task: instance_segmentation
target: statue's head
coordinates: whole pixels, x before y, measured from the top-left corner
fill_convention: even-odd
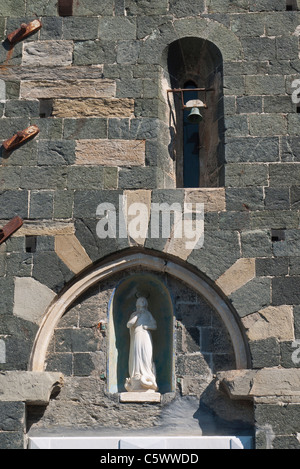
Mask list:
[[[148,305],[148,302],[146,298],[144,297],[139,297],[137,300],[136,305],[137,309],[147,309]]]

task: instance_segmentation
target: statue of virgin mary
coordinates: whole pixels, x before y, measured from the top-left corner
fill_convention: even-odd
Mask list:
[[[151,333],[150,331],[157,328],[156,322],[152,315],[148,309],[148,303],[146,297],[139,297],[136,303],[136,310],[130,317],[127,326],[130,331],[130,341],[129,362],[128,366],[129,370],[129,378],[126,379],[125,385],[125,389],[130,392],[145,392],[147,391],[154,392],[158,389],[156,381],[156,375],[155,366],[153,360],[153,347]]]

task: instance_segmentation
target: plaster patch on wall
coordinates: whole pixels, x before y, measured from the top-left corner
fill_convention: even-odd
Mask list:
[[[16,277],[15,280],[15,284],[14,303],[13,314],[26,320],[34,323],[39,324],[46,310],[56,295],[51,289],[32,278],[25,277],[21,278]]]

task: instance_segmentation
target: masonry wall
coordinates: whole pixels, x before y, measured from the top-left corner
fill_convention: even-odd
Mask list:
[[[200,272],[226,297],[237,315],[248,342],[252,369],[297,369],[299,365],[296,352],[300,333],[299,162],[299,141],[300,119],[296,104],[292,102],[293,81],[299,79],[299,12],[286,10],[286,0],[219,0],[175,1],[93,0],[73,2],[73,15],[66,17],[59,16],[57,1],[21,0],[0,0],[0,137],[2,142],[34,123],[41,129],[38,136],[12,152],[7,152],[1,146],[0,165],[0,218],[2,227],[16,214],[24,220],[22,228],[0,246],[0,368],[2,372],[27,370],[34,339],[49,305],[65,287],[86,269],[110,254],[135,247],[174,256]],[[165,89],[163,83],[163,57],[171,43],[183,37],[197,37],[209,40],[219,48],[223,57],[225,161],[224,186],[211,189],[183,189],[175,187],[175,163],[171,155]],[[125,193],[134,201],[159,202],[203,202],[205,206],[205,243],[202,249],[188,251],[170,240],[145,239],[141,244],[131,239],[98,239],[96,232],[98,204],[108,201],[118,206],[119,196]],[[276,398],[255,401],[254,410],[257,448],[299,448],[299,418],[299,401]],[[1,447],[24,447],[25,403],[0,403],[0,413],[5,417],[0,426]],[[9,32],[38,17],[44,24],[39,32],[11,47],[6,38]],[[59,370],[69,376],[69,369],[66,361]],[[36,247],[32,249],[30,237],[35,237]]]

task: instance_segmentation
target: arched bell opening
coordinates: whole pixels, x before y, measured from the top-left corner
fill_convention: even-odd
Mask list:
[[[176,187],[201,187],[206,188],[224,186],[224,121],[223,98],[223,57],[217,46],[210,41],[195,37],[185,37],[172,42],[163,54],[164,77],[170,88],[168,95],[170,133],[173,138],[169,147],[176,164]],[[199,107],[199,112],[204,119],[198,119],[197,125],[188,121],[187,117],[191,111],[190,108],[187,114],[186,106],[190,100],[198,100],[203,103],[203,111]]]

